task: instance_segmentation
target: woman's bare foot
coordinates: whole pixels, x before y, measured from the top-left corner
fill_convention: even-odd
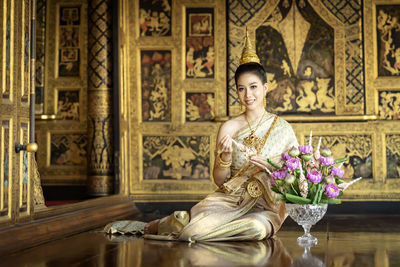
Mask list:
[[[158,219],[156,220],[154,220],[146,224],[144,228],[144,234],[157,234],[158,230],[158,225],[160,220]]]

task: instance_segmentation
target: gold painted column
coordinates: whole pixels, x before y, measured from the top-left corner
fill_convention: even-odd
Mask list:
[[[113,187],[114,181],[113,137],[112,102],[112,24],[112,0],[90,0],[88,3],[88,17],[89,15],[88,30],[88,138],[89,142],[88,151],[88,194],[94,196],[103,196],[111,194],[115,191]]]

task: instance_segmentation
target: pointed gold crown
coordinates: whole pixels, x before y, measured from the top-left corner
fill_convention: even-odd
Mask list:
[[[249,36],[249,34],[246,26],[246,34],[245,45],[243,50],[242,55],[240,59],[240,65],[251,62],[260,63],[260,60],[256,53],[256,52],[251,43]]]

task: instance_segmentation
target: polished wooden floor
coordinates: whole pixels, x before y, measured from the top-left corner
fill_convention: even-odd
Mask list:
[[[0,258],[0,266],[168,266],[312,266],[400,266],[400,216],[327,216],[310,230],[318,239],[318,245],[308,251],[296,244],[296,237],[302,234],[301,228],[288,218],[282,229],[277,235],[276,239],[257,242],[230,242],[196,243],[152,241],[133,236],[108,236],[98,231],[92,231],[79,234]]]

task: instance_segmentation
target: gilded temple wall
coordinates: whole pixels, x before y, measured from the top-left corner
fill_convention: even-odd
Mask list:
[[[37,23],[36,34],[37,38],[36,88],[36,138],[39,148],[37,154],[39,171],[41,176],[42,185],[85,185],[87,177],[87,154],[88,146],[87,123],[88,61],[88,36],[87,1],[81,0],[74,1],[56,0],[37,0]]]
[[[239,1],[229,0],[226,6],[217,1],[159,1],[159,5],[150,5],[150,1],[122,1],[131,16],[121,17],[126,28],[121,28],[124,42],[119,51],[125,55],[122,65],[130,69],[122,79],[125,83],[125,94],[133,103],[120,99],[126,108],[125,115],[125,153],[130,159],[122,159],[123,172],[128,173],[129,193],[137,200],[186,200],[199,199],[214,188],[210,176],[214,155],[215,137],[219,124],[212,120],[240,113],[233,77],[242,50],[246,26],[263,65],[266,69],[269,86],[267,109],[282,116],[292,124],[300,143],[308,142],[309,131],[313,130],[315,143],[321,135],[323,144],[331,147],[336,157],[349,157],[343,167],[346,179],[365,178],[347,191],[345,197],[350,200],[398,200],[400,191],[400,127],[399,123],[400,91],[400,37],[397,32],[400,2],[350,0],[346,1],[286,0]]]
[[[122,192],[129,192],[134,198],[142,200],[196,200],[214,189],[211,173],[213,166],[215,140],[220,120],[240,112],[233,77],[242,50],[246,26],[266,71],[270,89],[267,99],[267,110],[277,113],[292,123],[300,143],[306,142],[311,129],[316,138],[323,136],[323,145],[331,146],[337,157],[345,156],[350,159],[344,165],[346,179],[352,179],[361,176],[365,178],[347,191],[346,198],[365,200],[399,199],[400,187],[400,127],[398,122],[400,111],[400,39],[398,31],[400,1],[344,0],[329,1],[303,0],[218,1],[150,0],[121,0],[119,22],[121,151],[120,158]],[[50,121],[38,121],[37,135],[40,148],[38,155],[47,159],[39,164],[43,185],[83,185],[86,181],[88,143],[87,130],[87,41],[87,1],[40,0],[38,4],[37,51],[37,114],[55,114],[57,119]]]

